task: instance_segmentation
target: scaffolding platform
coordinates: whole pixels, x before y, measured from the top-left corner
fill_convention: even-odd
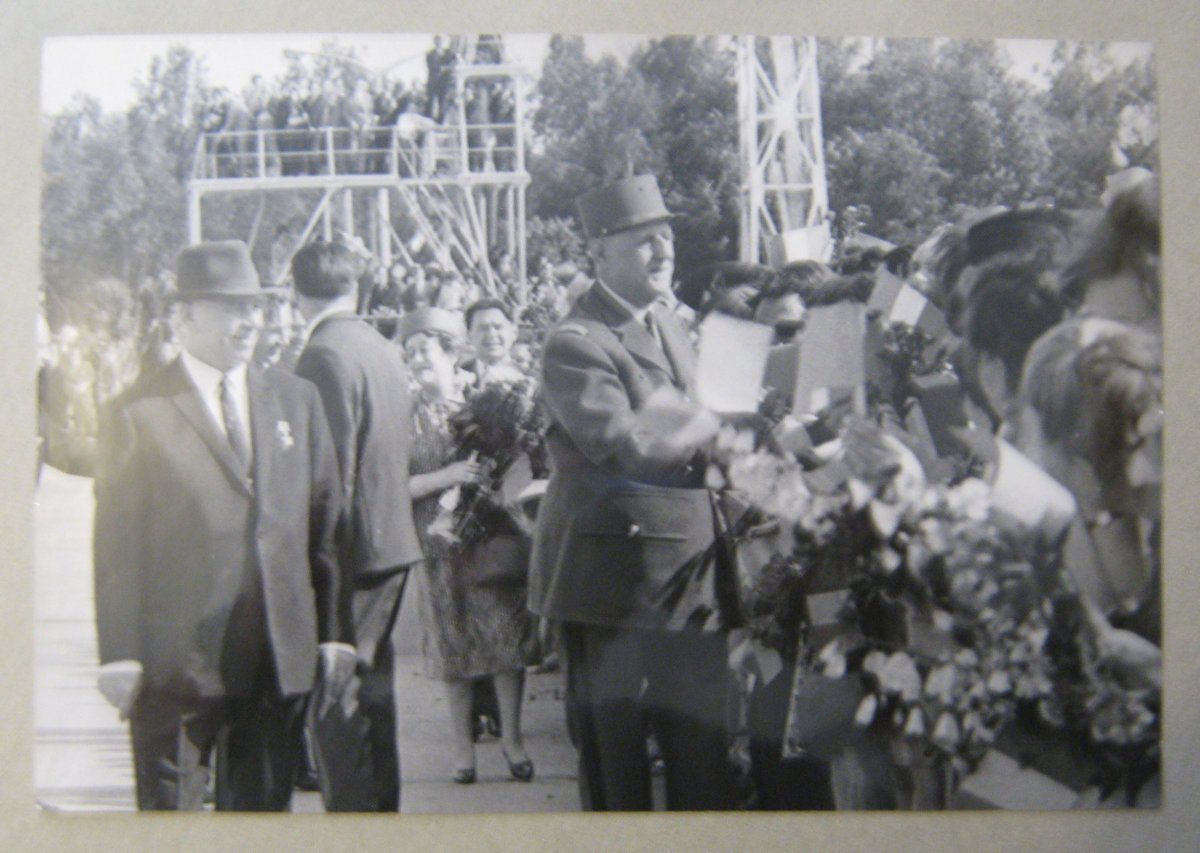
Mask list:
[[[394,205],[414,220],[424,242],[446,265],[476,273],[490,292],[497,288],[491,259],[500,251],[513,258],[519,294],[525,286],[525,191],[531,181],[524,162],[524,71],[512,65],[456,66],[454,109],[442,124],[415,112],[403,113],[393,125],[209,131],[198,138],[188,186],[189,239],[193,244],[205,240],[203,199],[224,195],[322,192],[288,254],[288,259],[320,228],[327,240],[337,231],[361,238],[386,269],[396,257],[411,263],[405,241],[397,234],[391,213]],[[483,114],[473,104],[480,85],[508,87],[511,113],[497,117]],[[373,199],[368,227],[360,228],[355,216],[355,196],[367,192]],[[274,276],[276,285],[286,282],[288,263]]]

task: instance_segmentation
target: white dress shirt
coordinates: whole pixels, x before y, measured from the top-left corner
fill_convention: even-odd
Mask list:
[[[181,353],[181,361],[190,379],[199,392],[206,409],[220,432],[225,435],[226,431],[220,391],[221,381],[228,376],[234,403],[237,409],[238,420],[243,433],[244,446],[253,450],[253,444],[250,433],[250,419],[247,380],[247,364],[242,364],[225,373],[191,355],[187,350],[183,349]]]

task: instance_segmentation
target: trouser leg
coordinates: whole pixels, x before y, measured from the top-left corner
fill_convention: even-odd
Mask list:
[[[187,703],[150,691],[144,691],[131,715],[130,730],[139,810],[169,810],[192,811],[202,810],[209,773],[209,755],[223,720],[226,707],[221,701]]]
[[[649,810],[652,806],[649,767],[646,751],[644,717],[639,697],[643,680],[640,658],[640,632],[568,623],[564,627],[568,672],[568,706],[579,747],[581,799],[585,809],[619,811]]]
[[[283,697],[279,695],[273,666],[266,665],[251,696],[231,699],[228,725],[218,742],[217,756],[216,807],[218,811],[285,811],[289,806],[298,765],[296,744],[301,736],[304,715],[305,697]]]
[[[368,736],[378,799],[378,811],[397,812],[400,806],[401,772],[397,737],[394,632],[409,572],[405,568],[372,586],[358,589],[354,594],[354,613],[360,656],[370,661],[370,665],[362,668],[359,698],[361,711],[368,724]]]
[[[731,684],[724,634],[682,632],[655,632],[647,636],[645,654],[648,683],[645,700],[653,728],[658,738],[665,764],[667,806],[668,810],[727,810],[737,805],[736,779],[729,755],[730,742],[726,722],[726,707]]]

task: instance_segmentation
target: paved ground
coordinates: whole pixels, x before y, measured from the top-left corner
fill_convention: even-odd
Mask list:
[[[35,514],[36,546],[35,795],[44,809],[68,811],[129,811],[135,807],[126,727],[95,689],[96,647],[92,600],[91,565],[92,481],[45,468],[39,485]],[[577,811],[579,807],[574,771],[574,754],[565,731],[561,673],[529,675],[523,712],[528,750],[538,769],[535,781],[526,785],[511,780],[496,740],[485,740],[477,749],[478,784],[464,786],[450,782],[452,767],[445,698],[440,683],[422,677],[418,650],[415,597],[409,595],[400,616],[398,679],[401,699],[399,732],[402,764],[404,813]],[[317,794],[298,793],[293,801],[293,811],[321,811]]]

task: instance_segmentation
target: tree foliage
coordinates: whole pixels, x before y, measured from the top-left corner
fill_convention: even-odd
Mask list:
[[[1067,208],[1094,205],[1107,175],[1124,165],[1158,166],[1154,68],[1147,62],[1117,63],[1103,45],[1059,44],[1040,80],[1014,72],[1006,54],[996,43],[972,41],[828,39],[819,45],[822,115],[831,209],[839,218],[852,208],[864,231],[901,242],[917,240],[969,209],[1048,198]],[[589,56],[581,36],[554,36],[542,67],[531,112],[529,215],[531,266],[542,251],[556,260],[579,259],[583,247],[574,224],[574,199],[587,189],[631,172],[656,173],[676,220],[678,274],[736,254],[740,183],[734,54],[727,38],[669,37],[651,40],[626,59]],[[95,318],[98,298],[107,293],[112,312],[130,311],[159,289],[186,237],[186,187],[198,136],[223,93],[209,85],[202,58],[177,45],[155,59],[137,83],[135,101],[124,113],[104,113],[96,101],[81,97],[43,123],[42,266],[51,326]],[[302,226],[311,199],[295,195],[262,200],[248,196],[208,199],[204,209],[206,237],[255,237],[255,262],[269,276],[280,264],[280,243]],[[291,95],[350,90],[371,74],[354,51],[330,42],[318,53],[292,52],[273,90]],[[117,298],[114,281],[137,299]]]
[[[736,242],[738,184],[736,106],[732,52],[715,38],[671,37],[654,40],[634,53],[624,66],[611,56],[589,59],[579,36],[554,36],[537,89],[539,105],[532,118],[540,149],[530,160],[533,179],[530,208],[537,216],[573,217],[573,200],[585,190],[628,174],[650,172],[658,175],[667,205],[676,213],[676,268],[681,273],[729,255]]]

